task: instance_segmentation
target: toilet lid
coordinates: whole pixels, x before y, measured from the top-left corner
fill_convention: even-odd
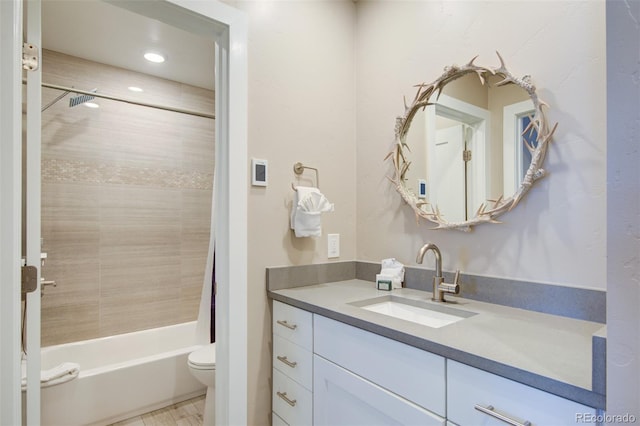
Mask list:
[[[188,357],[189,363],[195,366],[215,368],[215,342],[190,353]]]

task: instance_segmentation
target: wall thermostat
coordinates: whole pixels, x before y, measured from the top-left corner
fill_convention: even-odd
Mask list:
[[[427,184],[425,179],[418,179],[418,197],[421,198],[426,198],[427,188]]]
[[[267,160],[257,159],[253,158],[252,161],[252,186],[267,186],[268,176],[268,164]]]

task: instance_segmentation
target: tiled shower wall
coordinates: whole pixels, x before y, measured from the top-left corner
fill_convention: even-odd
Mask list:
[[[42,249],[48,256],[42,271],[43,278],[56,281],[58,287],[45,287],[42,299],[42,346],[100,337],[194,320],[197,316],[209,242],[214,160],[214,120],[97,98],[100,108],[92,109],[82,105],[68,107],[71,94],[42,113]],[[214,92],[207,90],[50,51],[43,51],[43,81],[85,90],[97,89],[105,94],[210,113],[214,113]],[[43,106],[63,92],[44,88]],[[128,85],[145,89],[140,95],[129,91]]]

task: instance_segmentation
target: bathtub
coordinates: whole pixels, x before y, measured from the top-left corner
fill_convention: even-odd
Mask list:
[[[80,373],[77,379],[41,390],[41,425],[63,426],[84,425],[105,425],[157,409],[204,394],[207,390],[189,372],[187,361],[189,353],[202,346],[194,345],[196,321],[170,326],[42,348],[42,370],[48,369],[65,362],[74,362],[80,364]]]

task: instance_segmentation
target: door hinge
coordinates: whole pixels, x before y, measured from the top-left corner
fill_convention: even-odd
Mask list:
[[[463,153],[463,160],[464,162],[468,162],[471,161],[472,157],[472,151],[470,150],[464,150]]]
[[[38,47],[32,44],[28,43],[23,43],[22,65],[23,69],[29,71],[34,71],[38,69],[39,65],[39,56],[40,56]]]
[[[22,267],[21,274],[21,293],[23,294],[33,292],[37,289],[37,278],[38,272],[37,267],[28,265]]]

